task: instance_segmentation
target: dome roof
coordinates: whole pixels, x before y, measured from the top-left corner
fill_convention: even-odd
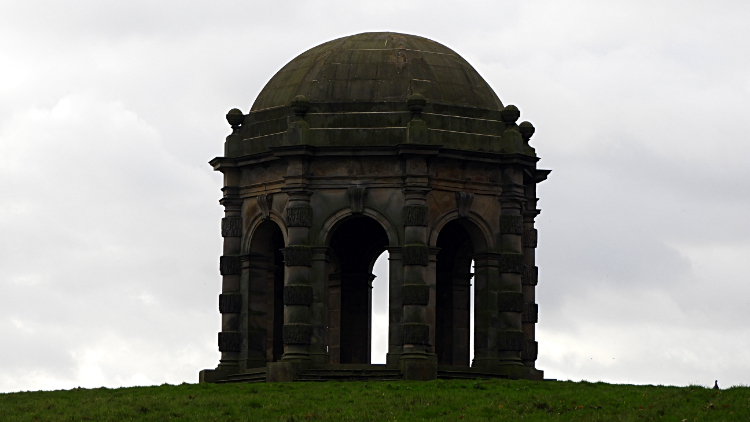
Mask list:
[[[254,111],[289,105],[296,95],[306,95],[311,102],[405,102],[408,96],[415,93],[421,94],[430,102],[500,111],[504,107],[492,89],[469,63],[452,50],[434,41],[413,35],[385,32],[352,35],[327,42],[302,53],[291,61],[272,77],[258,96],[250,111]]]

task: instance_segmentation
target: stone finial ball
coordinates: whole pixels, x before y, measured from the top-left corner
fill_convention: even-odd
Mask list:
[[[414,113],[421,113],[424,107],[427,103],[426,99],[420,94],[414,93],[407,98],[407,104],[410,110]]]
[[[243,123],[244,119],[244,115],[241,110],[237,109],[238,108],[233,108],[226,114],[226,118],[229,124],[234,128],[238,127]]]
[[[531,138],[535,131],[535,129],[533,125],[529,122],[525,121],[520,124],[519,125],[519,130],[524,140],[527,141]]]
[[[512,105],[508,105],[501,110],[501,116],[502,120],[506,123],[513,123],[517,121],[520,116],[520,111],[516,106]]]
[[[295,114],[302,116],[307,113],[310,107],[310,103],[307,97],[303,95],[298,95],[293,98],[291,102],[291,106]]]

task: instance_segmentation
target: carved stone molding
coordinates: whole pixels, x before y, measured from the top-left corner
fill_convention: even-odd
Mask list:
[[[428,210],[427,206],[421,205],[408,205],[403,207],[403,214],[404,226],[428,226]]]
[[[226,217],[222,218],[221,225],[221,231],[222,237],[242,237],[242,217]]]
[[[429,344],[429,325],[418,323],[404,323],[401,327],[401,334],[402,344]]]
[[[500,253],[499,256],[499,269],[501,273],[522,273],[524,268],[524,254],[508,253]]]
[[[525,285],[532,285],[536,286],[538,282],[538,267],[529,265],[524,265],[524,271],[522,274],[522,283]]]
[[[237,352],[241,351],[242,339],[241,333],[236,331],[228,331],[224,332],[218,332],[218,346],[220,352]]]
[[[225,275],[237,275],[241,274],[241,264],[239,256],[220,256],[220,274],[224,276]]]
[[[308,266],[308,267],[312,265],[312,251],[311,247],[302,245],[293,245],[284,248],[284,261],[286,266]]]
[[[498,298],[498,312],[516,312],[520,313],[524,311],[524,297],[523,293],[519,292],[498,292],[497,296]]]
[[[537,230],[532,228],[533,229],[525,229],[522,238],[522,242],[524,247],[535,248],[537,247]]]
[[[522,316],[522,322],[527,323],[538,323],[538,305],[534,303],[524,303],[524,310]]]
[[[497,351],[522,351],[524,348],[524,335],[523,331],[509,330],[502,330],[497,332]]]
[[[456,192],[456,200],[458,212],[459,217],[464,218],[468,217],[470,209],[474,199],[474,194],[466,192]]]
[[[242,308],[242,294],[238,293],[225,293],[219,295],[219,309],[221,314],[232,313],[240,313]]]
[[[309,206],[298,206],[294,207],[288,207],[286,210],[286,222],[288,227],[311,227],[312,224],[313,212],[312,208]]]
[[[538,342],[531,340],[527,340],[524,344],[524,349],[522,350],[521,357],[524,360],[530,360],[534,361],[537,360],[538,352]]]
[[[364,208],[364,200],[366,193],[366,187],[356,185],[348,188],[347,192],[349,197],[352,213],[357,214],[362,213]]]
[[[521,235],[523,232],[523,217],[520,215],[501,215],[499,223],[500,223],[500,234],[508,234]]]
[[[307,285],[288,285],[283,287],[283,301],[284,305],[297,305],[310,306],[313,302],[313,290],[311,286]]]
[[[408,284],[402,286],[402,305],[427,305],[429,302],[429,286],[425,285],[415,284]]]
[[[270,218],[270,211],[272,208],[272,204],[273,194],[261,194],[256,197],[256,199],[264,219]]]
[[[284,324],[282,330],[282,339],[284,344],[310,344],[310,341],[312,333],[312,326],[308,324]]]
[[[402,248],[402,260],[404,265],[416,265],[427,266],[429,263],[429,248],[427,245],[416,244],[412,245],[404,245]]]

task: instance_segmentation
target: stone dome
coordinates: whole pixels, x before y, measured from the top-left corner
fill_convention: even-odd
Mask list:
[[[501,110],[503,105],[493,90],[470,64],[454,51],[439,43],[419,36],[387,32],[375,32],[353,35],[326,42],[301,54],[291,61],[272,77],[258,96],[250,111],[256,111],[289,105],[295,96],[304,95],[313,103],[380,102],[405,102],[410,94],[422,94],[429,102],[491,110]]]

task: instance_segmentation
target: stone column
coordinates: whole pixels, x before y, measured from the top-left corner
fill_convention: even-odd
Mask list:
[[[429,304],[435,305],[435,291],[430,286],[428,267],[430,263],[430,249],[427,244],[427,217],[426,194],[430,189],[423,187],[405,187],[404,191],[405,195],[405,205],[403,209],[404,225],[404,244],[401,249],[403,266],[403,284],[401,288],[402,307],[401,330],[401,337],[403,348],[401,359],[402,370],[406,372],[407,379],[411,377],[405,364],[411,361],[423,361],[428,362],[437,358],[431,352],[430,338],[434,338],[434,327],[429,326],[428,308]],[[423,158],[408,159],[407,168],[427,169]],[[426,373],[427,369],[416,370],[414,377],[419,378],[422,370]]]
[[[520,354],[524,345],[521,317],[524,307],[524,300],[521,276],[523,271],[524,259],[522,246],[523,218],[521,214],[522,206],[525,201],[523,181],[523,173],[521,169],[511,167],[504,170],[504,180],[503,189],[500,197],[501,211],[499,228],[500,232],[500,246],[501,250],[499,266],[500,277],[498,285],[497,301],[499,322],[497,336],[495,345],[498,351],[498,363],[502,366],[508,365],[515,366],[522,365]]]
[[[239,372],[239,362],[240,354],[244,340],[241,331],[241,315],[244,299],[241,293],[241,274],[242,270],[240,256],[243,226],[241,215],[242,201],[239,197],[239,191],[234,182],[235,172],[226,171],[225,176],[225,185],[223,189],[224,196],[220,202],[225,207],[225,216],[222,220],[223,253],[220,259],[220,273],[222,277],[222,292],[219,298],[219,306],[222,317],[222,330],[218,335],[218,344],[221,355],[220,362],[217,369],[219,379]]]
[[[524,337],[524,349],[522,353],[522,359],[525,366],[534,367],[537,357],[538,345],[535,339],[535,325],[538,321],[538,306],[535,301],[535,289],[538,277],[538,269],[535,265],[535,249],[537,245],[537,231],[534,227],[534,220],[540,211],[536,207],[537,203],[536,192],[536,185],[532,182],[526,186],[526,194],[527,200],[524,211],[524,230],[522,239],[524,258],[524,272],[522,277],[524,300],[524,310],[522,318]]]
[[[313,365],[327,364],[330,360],[329,351],[326,347],[330,345],[328,340],[329,334],[329,310],[327,304],[327,295],[329,287],[328,281],[329,277],[330,252],[330,248],[326,247],[314,247],[312,251],[311,285],[313,292],[313,302],[311,306],[311,320],[312,330],[310,350],[310,355]]]
[[[310,308],[313,302],[313,291],[310,281],[312,261],[312,249],[308,243],[308,235],[309,229],[312,224],[313,211],[309,203],[310,193],[304,190],[288,191],[289,199],[286,210],[287,238],[287,245],[284,251],[285,275],[284,298],[284,315],[283,338],[285,350],[282,360],[309,363],[310,359],[309,349],[312,333]]]

